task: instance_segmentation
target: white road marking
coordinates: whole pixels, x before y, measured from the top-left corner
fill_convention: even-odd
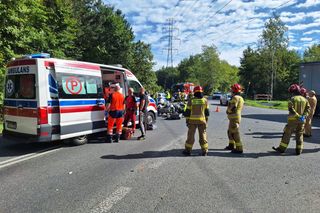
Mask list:
[[[120,187],[107,198],[103,201],[99,203],[99,204],[96,208],[91,211],[93,213],[101,213],[108,212],[115,204],[121,200],[130,192],[132,188],[128,187]]]
[[[42,150],[37,152],[24,155],[17,157],[4,161],[0,162],[0,169],[16,164],[24,161],[28,160],[45,155],[50,153],[55,152],[63,148],[57,148],[61,146],[56,146],[58,147],[53,147],[49,149]]]

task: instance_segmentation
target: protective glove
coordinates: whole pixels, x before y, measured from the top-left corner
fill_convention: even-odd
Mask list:
[[[305,116],[303,115],[299,117],[299,121],[302,122],[306,121],[305,120]]]

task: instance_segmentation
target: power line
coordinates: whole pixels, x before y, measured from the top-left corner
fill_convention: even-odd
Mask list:
[[[217,35],[213,40],[215,40],[215,38],[221,38],[222,35],[224,36],[224,40],[225,38],[225,36],[244,26],[246,24],[242,24],[234,28],[229,31],[226,32],[222,34]],[[294,0],[289,0],[285,2],[278,6],[274,8],[272,8],[272,10],[273,12],[279,8],[287,4],[292,1]],[[253,18],[249,18],[247,21],[246,25],[248,25],[250,23],[254,20],[260,18],[258,17],[251,17]]]
[[[175,27],[174,28],[175,20],[172,18],[171,18],[166,21],[168,21],[167,25],[169,25],[163,29],[166,31],[164,32],[168,34],[164,37],[163,38],[168,40],[167,48],[165,48],[163,49],[167,51],[167,68],[169,65],[170,64],[172,68],[173,66],[173,51],[177,51],[178,50],[174,48],[173,41],[176,40],[180,40],[175,36],[174,35],[174,31],[177,30],[179,29]]]
[[[202,22],[198,25],[202,26],[210,20],[220,12],[234,0],[230,0],[225,4],[212,15],[208,17],[205,21]],[[194,31],[192,32],[186,36],[187,40],[186,38],[184,41],[188,41],[188,38],[190,36],[196,34]],[[211,3],[215,2],[216,1],[211,1]]]

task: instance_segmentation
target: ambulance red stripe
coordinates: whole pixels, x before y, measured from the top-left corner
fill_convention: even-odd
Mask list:
[[[36,64],[36,60],[32,59],[25,59],[23,60],[16,60],[8,63],[7,66],[8,67],[18,66],[27,65],[34,65]]]
[[[105,109],[105,107],[103,106],[76,106],[74,107],[60,107],[62,108],[56,107],[48,107],[48,112],[49,114],[60,113],[71,113],[82,112],[99,111],[104,111]]]
[[[59,62],[59,65],[68,67],[75,68],[88,69],[93,70],[100,71],[100,66],[92,64],[82,63],[81,62],[77,63],[72,63],[68,62],[64,63]],[[44,65],[47,67],[53,67],[55,62],[53,61],[44,61]]]
[[[27,109],[23,108],[25,109],[13,108],[5,107],[4,109],[4,113],[5,115],[18,116],[18,115],[24,117],[31,117],[36,118],[38,117],[37,110],[38,109]]]

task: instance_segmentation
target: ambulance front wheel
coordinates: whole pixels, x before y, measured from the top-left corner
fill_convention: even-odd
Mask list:
[[[74,138],[71,139],[71,144],[75,146],[82,145],[88,142],[88,136],[86,135],[82,135],[84,136],[81,136]]]
[[[147,125],[151,125],[155,123],[155,114],[154,113],[149,111],[147,114]]]

